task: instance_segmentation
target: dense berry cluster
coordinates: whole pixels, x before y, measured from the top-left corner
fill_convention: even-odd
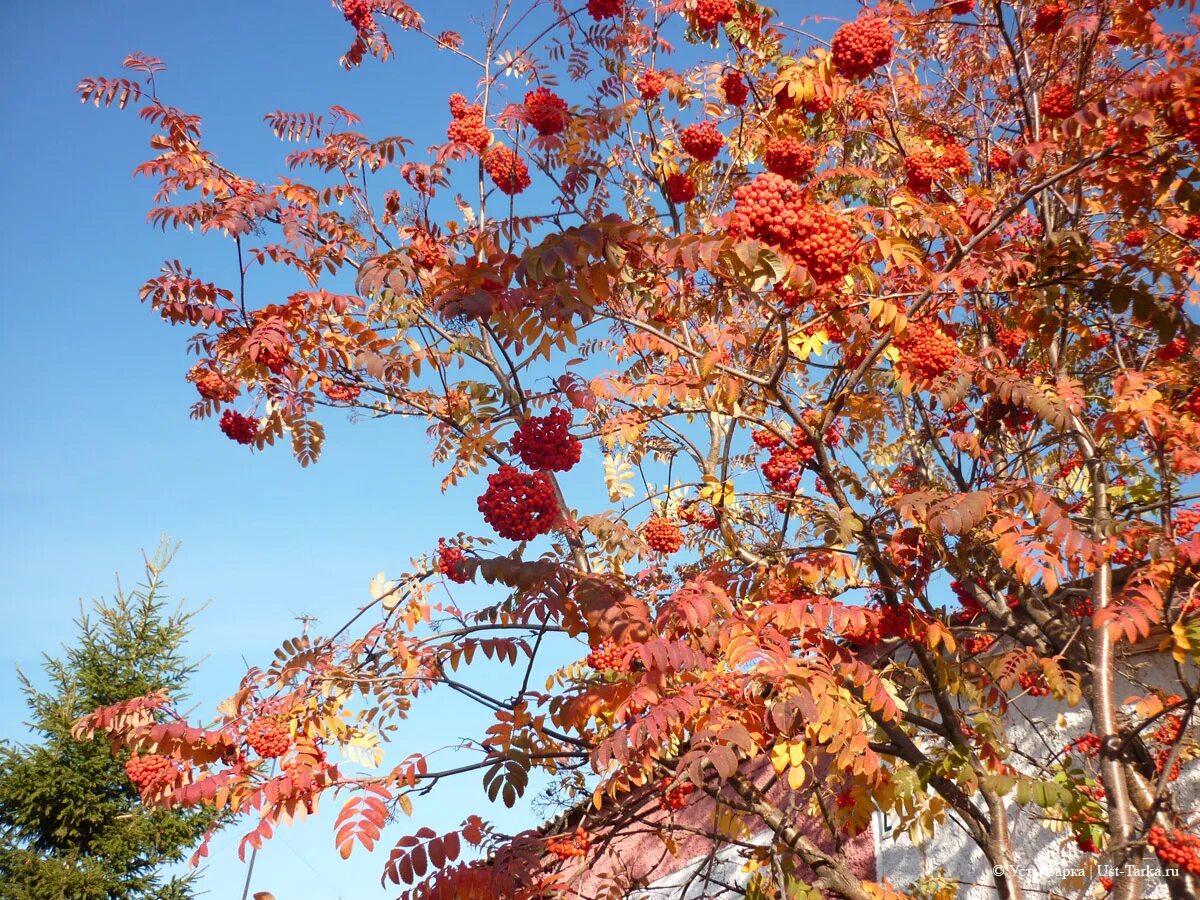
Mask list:
[[[699,123],[695,123],[684,128],[680,134],[680,144],[689,155],[701,162],[710,162],[717,156],[725,142],[725,138],[717,129],[714,123],[710,119]]]
[[[1133,228],[1126,231],[1122,238],[1123,245],[1132,248],[1142,247],[1145,243],[1146,239],[1146,234],[1144,230],[1140,228]]]
[[[506,194],[512,195],[520,193],[530,186],[531,180],[526,163],[512,149],[502,145],[493,148],[487,153],[484,161],[485,169],[499,190]]]
[[[131,756],[124,765],[126,774],[130,781],[138,788],[142,790],[161,784],[172,778],[178,771],[174,762],[166,757],[156,754],[141,756]]]
[[[510,442],[510,449],[517,454],[526,465],[535,470],[568,471],[578,463],[581,457],[582,446],[580,441],[570,433],[572,418],[570,412],[559,407],[543,417],[531,416],[523,422]]]
[[[693,500],[682,505],[680,509],[680,518],[683,523],[697,525],[707,530],[712,530],[718,528],[719,522],[714,512],[708,509],[703,508],[699,502]]]
[[[695,791],[695,785],[690,782],[684,782],[672,788],[672,780],[668,777],[664,777],[660,783],[659,805],[664,810],[680,810],[687,804],[688,797]]]
[[[720,83],[722,92],[727,103],[733,106],[742,106],[748,100],[749,88],[740,72],[733,71],[724,75]]]
[[[1148,842],[1162,861],[1170,865],[1177,866],[1195,875],[1200,875],[1200,836],[1178,829],[1173,829],[1169,832],[1159,825],[1153,825],[1148,834]]]
[[[624,671],[627,667],[625,651],[622,646],[611,639],[604,639],[601,643],[591,650],[585,660],[588,665],[598,671]]]
[[[580,825],[573,834],[549,838],[546,850],[560,859],[585,856],[591,843],[588,834]]]
[[[482,106],[467,103],[466,98],[460,94],[453,94],[449,99],[450,110],[453,118],[447,130],[447,137],[449,141],[465,144],[480,152],[486,149],[492,137],[484,119],[484,112]]]
[[[345,18],[359,34],[369,34],[375,30],[375,23],[370,0],[343,0],[343,13]]]
[[[258,420],[252,417],[243,415],[231,409],[226,409],[219,420],[220,430],[230,439],[240,444],[247,445],[252,444],[257,436],[259,424]]]
[[[276,717],[262,717],[251,722],[246,732],[246,742],[259,756],[265,759],[277,758],[286,754],[291,745],[291,736],[286,724]]]
[[[751,438],[756,445],[767,450],[773,450],[783,445],[783,439],[774,432],[766,429],[757,429],[751,432]]]
[[[356,400],[362,391],[358,386],[339,383],[327,377],[322,377],[319,382],[319,386],[322,392],[330,401],[337,402],[349,403]]]
[[[811,448],[805,446],[806,454],[800,450],[784,447],[773,450],[761,467],[762,474],[775,492],[789,494],[793,494],[799,485],[801,468],[812,456]]]
[[[1101,746],[1100,738],[1093,733],[1088,732],[1064,746],[1064,752],[1070,753],[1074,752],[1089,757],[1096,757],[1099,753]]]
[[[524,101],[526,116],[529,122],[540,135],[551,135],[560,133],[566,126],[569,118],[566,101],[546,87],[539,87],[535,91],[527,92]]]
[[[683,544],[683,534],[677,525],[668,518],[657,514],[651,516],[643,525],[641,529],[642,536],[648,546],[657,553],[670,554],[677,552]]]
[[[963,641],[964,651],[969,655],[976,655],[989,649],[997,642],[997,636],[992,634],[985,633],[968,638]]]
[[[894,40],[891,29],[886,20],[879,17],[871,16],[858,19],[841,26],[834,35],[832,43],[832,61],[837,71],[848,78],[855,79],[865,78],[878,68],[886,65],[893,58]]]
[[[992,172],[1006,172],[1011,171],[1013,159],[1011,153],[1005,148],[999,146],[995,146],[991,148],[988,162],[989,168]]]
[[[904,160],[904,165],[907,185],[914,193],[923,194],[928,193],[931,189],[934,181],[940,173],[940,167],[932,152],[926,148],[909,153]]]
[[[1041,697],[1049,695],[1050,691],[1050,687],[1045,678],[1044,673],[1039,670],[1028,670],[1021,673],[1019,677],[1019,683],[1022,690],[1032,697]]]
[[[497,472],[488,476],[488,488],[477,500],[477,505],[485,520],[501,537],[512,540],[527,541],[550,531],[559,515],[559,507],[553,484],[546,472],[524,473],[512,466],[502,465]]]
[[[586,9],[594,20],[600,21],[606,18],[612,18],[620,16],[623,11],[623,0],[588,0]]]
[[[955,341],[936,324],[924,323],[910,323],[901,339],[896,342],[904,366],[916,378],[929,381],[938,378],[949,370],[959,356],[958,346]]]
[[[974,10],[976,4],[976,0],[948,0],[944,3],[946,8],[952,15],[964,15],[968,14]]]
[[[1182,232],[1183,237],[1188,240],[1192,241],[1200,239],[1200,215],[1191,215],[1185,220]]]
[[[673,173],[667,177],[665,185],[665,194],[672,203],[685,204],[692,201],[697,195],[697,187],[693,178],[685,173]]]
[[[463,118],[471,107],[471,105],[465,96],[460,93],[453,93],[448,99],[449,106],[452,118],[457,119]]]
[[[1042,116],[1050,120],[1059,120],[1067,118],[1074,114],[1075,108],[1074,89],[1067,83],[1057,83],[1047,87],[1043,94],[1041,105]]]
[[[1036,33],[1045,35],[1052,34],[1061,29],[1069,12],[1068,4],[1061,2],[1043,3],[1036,11],[1033,23],[1033,29]]]
[[[466,558],[461,546],[447,544],[445,538],[439,538],[437,552],[438,573],[456,583],[466,583],[469,579],[467,573],[460,568],[460,563]]]
[[[766,145],[763,155],[764,165],[768,171],[793,181],[800,181],[810,173],[813,167],[815,156],[812,149],[794,137],[787,136],[772,138]]]
[[[996,337],[996,344],[1010,360],[1017,357],[1029,338],[1029,334],[1023,328],[1015,328],[998,330]]]
[[[695,11],[695,21],[698,31],[710,31],[732,20],[736,14],[736,7],[735,0],[697,0]]]
[[[188,380],[192,381],[201,397],[207,400],[223,402],[229,402],[236,398],[239,392],[237,385],[227,380],[219,373],[201,364],[193,368],[188,375]]]
[[[1176,534],[1180,535],[1184,535],[1188,534],[1200,526],[1200,507],[1193,507],[1175,511],[1173,518]]]
[[[637,83],[638,90],[641,97],[646,100],[657,101],[665,88],[665,78],[659,71],[647,70],[640,77]]]
[[[806,206],[798,184],[771,172],[758,175],[754,181],[739,187],[735,193],[735,207],[731,216],[731,229],[743,235],[781,248],[804,266],[818,283],[828,283],[846,276],[853,263],[856,244],[851,226],[846,219],[821,208]]]

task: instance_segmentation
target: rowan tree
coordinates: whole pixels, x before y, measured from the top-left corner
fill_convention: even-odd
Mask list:
[[[1012,809],[1036,810],[1084,855],[1116,864],[1186,856],[1168,886],[1177,898],[1196,892],[1195,826],[1173,780],[1197,754],[1200,379],[1194,307],[1200,233],[1200,81],[1194,21],[1172,32],[1192,3],[1145,0],[881,4],[847,14],[823,40],[790,4],[782,15],[753,0],[619,0],[500,2],[480,41],[426,29],[421,12],[398,0],[345,0],[348,69],[422,39],[476,69],[447,99],[447,142],[421,152],[400,137],[376,137],[346,108],[265,117],[289,152],[287,176],[235,174],[203,143],[200,119],[161,98],[162,62],[133,55],[127,77],[83,80],[83,100],[135,108],[154,131],[154,156],[136,170],[159,181],[151,222],[226,237],[237,266],[213,282],[172,261],[141,292],[167,322],[193,329],[195,416],[258,451],[287,438],[302,465],[316,460],[324,436],[317,415],[337,406],[425,422],[446,491],[480,474],[479,516],[387,582],[331,636],[287,640],[268,669],[254,669],[204,729],[150,727],[161,696],[99,710],[79,726],[172,758],[178,770],[143,796],[149,804],[216,803],[256,815],[244,847],[339,791],[338,847],[375,846],[393,816],[451,775],[481,774],[487,800],[515,803],[536,768],[590,802],[569,826],[502,835],[474,813],[457,832],[393,837],[384,875],[416,897],[540,897],[573,887],[604,844],[701,794],[770,829],[769,863],[745,888],[759,896],[887,897],[908,886],[861,881],[838,848],[879,809],[906,831],[962,828],[995,869],[998,896],[1023,897],[1011,835]],[[469,765],[440,770],[405,731],[402,719],[425,692],[470,696],[491,720]],[[1014,743],[1005,725],[1011,702],[1023,697],[1090,712],[1091,729],[1048,759]],[[1175,682],[1117,695],[1135,644],[1174,662]],[[409,756],[383,773],[358,772],[340,753],[387,738]],[[307,283],[286,297],[259,297],[246,287],[260,265],[288,269]],[[508,696],[469,676],[479,654],[512,666],[518,688]],[[469,579],[494,586],[495,602],[467,610],[442,590]],[[794,803],[826,822],[831,850],[788,827]],[[785,804],[745,774],[765,758],[788,789]],[[1125,873],[1088,888],[1127,900],[1143,888]],[[540,660],[573,645],[577,661],[534,683]],[[602,471],[610,505],[577,508]],[[608,876],[613,896],[628,888],[618,868]]]

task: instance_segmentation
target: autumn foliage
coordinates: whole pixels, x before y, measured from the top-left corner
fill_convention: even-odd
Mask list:
[[[497,19],[479,48],[452,31],[436,34],[401,0],[347,0],[329,24],[348,68],[421,39],[478,67],[477,78],[453,86],[447,141],[426,151],[343,108],[265,117],[288,151],[286,175],[233,173],[204,142],[200,118],[168,105],[161,62],[134,55],[125,77],[84,79],[83,100],[136,109],[153,131],[153,156],[136,170],[159,183],[151,222],[228,238],[232,268],[206,279],[174,261],[146,283],[141,297],[168,322],[193,332],[195,416],[258,451],[285,440],[303,465],[318,459],[329,405],[424,422],[444,490],[473,492],[479,513],[458,537],[415,549],[413,567],[372,584],[372,601],[329,636],[289,639],[202,727],[174,719],[161,695],[95,712],[78,726],[137,752],[130,775],[149,804],[216,804],[249,814],[244,849],[338,794],[338,848],[391,846],[383,875],[415,897],[568,897],[592,861],[625,832],[648,828],[673,847],[665,821],[702,799],[759,828],[803,810],[824,824],[827,847],[781,825],[768,836],[771,864],[749,876],[754,896],[931,897],[925,887],[861,880],[840,847],[880,810],[899,831],[959,830],[983,854],[998,897],[1023,897],[1010,810],[1040,819],[1074,855],[1122,866],[1155,854],[1184,868],[1167,882],[1174,896],[1195,896],[1199,836],[1177,790],[1200,754],[1195,723],[1200,655],[1200,371],[1195,280],[1200,270],[1200,58],[1188,3],[1127,0],[848,5],[838,23],[805,23],[791,2],[778,15],[753,0],[596,0],[537,4],[515,33]],[[490,827],[483,807],[452,833],[391,834],[441,779],[475,771],[487,800],[515,804],[535,775],[556,785],[567,816],[514,835]],[[403,724],[410,707],[441,690],[470,696],[485,716],[469,765],[443,769]],[[1086,725],[1037,756],[1009,733],[1015,710],[1035,701],[1041,711],[1083,713]],[[307,285],[284,298],[244,293],[238,267],[283,266]],[[479,655],[512,668],[515,694],[469,680]],[[1122,874],[1086,888],[1127,900],[1142,889]],[[1135,672],[1142,659],[1163,661],[1172,684],[1146,683]],[[758,763],[773,768],[786,802],[745,775]],[[470,580],[490,599],[465,609],[455,586]],[[622,897],[636,874],[614,869],[607,889]],[[713,847],[737,844],[728,828],[712,828]]]

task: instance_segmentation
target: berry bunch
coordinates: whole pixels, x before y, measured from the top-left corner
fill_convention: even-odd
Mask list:
[[[585,660],[588,665],[598,671],[613,671],[619,672],[627,670],[627,664],[623,647],[611,639],[603,639],[600,644],[591,650]]]
[[[915,193],[922,194],[928,193],[931,189],[934,181],[940,172],[940,167],[931,150],[924,149],[909,153],[904,160],[907,187]]]
[[[813,455],[812,448],[805,445],[800,449],[784,447],[772,451],[769,458],[761,466],[762,474],[775,492],[789,494],[793,494],[799,485],[801,468]]]
[[[695,22],[697,30],[705,32],[711,31],[733,19],[736,14],[736,7],[735,0],[698,0],[695,9]]]
[[[466,98],[460,94],[452,94],[449,100],[450,109],[453,119],[447,130],[448,141],[465,144],[481,153],[486,149],[491,140],[491,134],[485,122],[482,106],[467,103]]]
[[[549,838],[547,845],[547,851],[560,859],[585,856],[590,846],[589,834],[580,825],[573,834]]]
[[[661,73],[653,70],[648,70],[642,74],[637,83],[637,87],[640,95],[644,100],[657,101],[665,88],[665,78]]]
[[[922,323],[910,323],[901,339],[896,342],[901,355],[901,360],[908,371],[917,378],[926,381],[931,381],[945,374],[959,357],[957,343],[936,324]]]
[[[672,203],[685,204],[692,201],[697,195],[697,187],[695,181],[690,175],[683,173],[673,173],[667,177],[665,185],[665,195]]]
[[[776,173],[761,173],[753,181],[738,188],[735,193],[735,206],[730,219],[731,229],[737,233],[781,248],[804,266],[818,283],[829,283],[845,277],[854,262],[855,239],[848,220],[819,207],[805,205],[800,186]]]
[[[373,15],[371,0],[343,0],[343,13],[345,18],[359,34],[368,34],[374,32],[376,26]]]
[[[1061,2],[1043,3],[1036,11],[1032,27],[1036,33],[1044,35],[1052,34],[1061,29],[1069,12],[1068,4]]]
[[[1173,515],[1175,531],[1177,535],[1185,535],[1195,530],[1200,523],[1200,507],[1193,507],[1191,508],[1177,510]]]
[[[989,159],[989,169],[993,172],[1006,172],[1011,171],[1012,165],[1012,156],[1010,152],[1004,148],[999,146],[995,146],[991,148]]]
[[[569,118],[566,101],[546,87],[539,87],[535,91],[527,92],[524,101],[526,117],[529,122],[540,135],[551,135],[561,133],[566,126]]]
[[[497,472],[488,476],[488,488],[477,500],[477,505],[485,520],[501,537],[512,540],[528,541],[551,530],[559,516],[559,507],[553,484],[546,472],[524,473],[512,466],[502,465]]]
[[[125,762],[124,767],[127,777],[140,790],[163,784],[174,776],[178,770],[174,762],[166,757],[156,754],[143,756],[133,755]]]
[[[717,156],[725,142],[725,138],[717,129],[714,123],[710,119],[699,123],[695,123],[684,128],[680,134],[680,143],[685,152],[700,162],[710,162]]]
[[[695,785],[689,782],[684,782],[675,787],[671,787],[672,781],[669,777],[664,777],[660,783],[660,790],[659,805],[664,810],[679,810],[685,806],[688,798],[695,790]]]
[[[1088,732],[1064,746],[1064,752],[1069,753],[1075,752],[1090,757],[1097,757],[1101,748],[1101,743],[1099,737],[1093,733]]]
[[[1122,238],[1123,245],[1132,248],[1137,248],[1143,246],[1146,240],[1146,234],[1144,230],[1139,228],[1128,229]]]
[[[262,717],[251,722],[246,732],[246,742],[261,758],[268,759],[280,757],[287,753],[291,745],[291,736],[288,728],[284,722],[274,717]]]
[[[1163,862],[1179,867],[1195,875],[1200,875],[1200,837],[1180,829],[1173,829],[1169,832],[1161,826],[1155,825],[1150,828],[1147,836],[1148,842]]]
[[[466,583],[469,579],[467,573],[462,570],[459,565],[465,558],[464,552],[460,546],[447,544],[445,538],[439,538],[437,553],[438,573],[456,583]]]
[[[997,639],[996,635],[984,633],[967,639],[963,643],[964,651],[969,655],[976,655],[989,649],[996,643]]]
[[[724,75],[720,83],[722,92],[727,103],[733,106],[742,106],[748,100],[749,88],[740,72],[732,71]]]
[[[506,194],[513,195],[521,193],[530,186],[531,181],[527,165],[515,152],[506,146],[493,147],[486,155],[484,162],[485,169],[499,190]]]
[[[623,12],[623,0],[588,0],[586,9],[594,20],[600,21],[606,18],[613,18],[621,16]]]
[[[1065,119],[1074,114],[1076,109],[1073,88],[1065,83],[1057,83],[1047,87],[1042,95],[1041,110],[1042,114],[1046,119],[1053,120]]]
[[[1019,684],[1024,692],[1033,697],[1043,697],[1049,695],[1050,689],[1043,672],[1039,670],[1027,670],[1019,675]]]
[[[774,450],[783,445],[783,439],[774,432],[766,429],[757,429],[751,432],[751,437],[754,443],[759,447],[769,450]]]
[[[319,385],[322,392],[330,401],[348,403],[356,400],[362,391],[360,387],[338,383],[327,377],[321,377]]]
[[[467,115],[471,105],[465,96],[460,93],[453,93],[448,99],[451,114],[453,119],[460,119]]]
[[[999,330],[996,335],[996,344],[1010,360],[1016,357],[1029,339],[1029,334],[1023,328],[1016,328]]]
[[[772,138],[766,145],[763,155],[764,165],[768,171],[793,181],[800,181],[810,173],[813,167],[815,155],[812,149],[792,136]]]
[[[199,364],[191,369],[187,377],[195,386],[201,397],[207,400],[223,402],[229,402],[236,398],[240,392],[237,385],[228,381],[219,373],[201,364]]]
[[[523,422],[509,443],[510,449],[519,455],[521,459],[529,468],[537,470],[568,471],[578,463],[581,457],[582,444],[570,431],[572,418],[570,412],[558,407],[545,416],[531,416]]]
[[[1192,390],[1184,404],[1184,411],[1194,417],[1200,420],[1200,385]]]
[[[220,430],[230,439],[240,444],[248,445],[254,442],[258,432],[258,420],[252,417],[243,415],[231,409],[226,409],[219,420]]]
[[[664,554],[672,554],[678,551],[683,543],[683,534],[677,525],[669,519],[655,513],[643,525],[641,529],[642,536],[648,546],[657,553]]]
[[[1200,215],[1191,215],[1186,219],[1182,230],[1182,234],[1185,239],[1192,241],[1200,239]]]
[[[945,7],[951,15],[964,15],[968,14],[974,10],[976,4],[976,0],[946,0]]]
[[[680,518],[684,523],[698,525],[705,530],[715,530],[719,524],[717,517],[712,511],[702,507],[699,502],[693,500],[682,505],[680,509]]]
[[[859,80],[867,77],[873,72],[891,61],[894,49],[894,40],[890,26],[883,18],[871,16],[858,19],[841,26],[834,35],[832,43],[832,59],[835,69],[847,78]]]

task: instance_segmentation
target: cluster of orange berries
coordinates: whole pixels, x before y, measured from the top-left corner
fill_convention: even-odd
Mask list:
[[[997,642],[997,636],[993,634],[986,633],[968,638],[963,641],[964,651],[969,655],[975,655],[983,652],[991,648]]]
[[[698,31],[710,31],[732,20],[736,14],[736,7],[735,0],[697,0],[695,11],[695,21]]]
[[[447,544],[445,538],[439,538],[437,554],[438,573],[456,583],[466,583],[469,579],[468,575],[461,569],[459,564],[465,559],[465,554],[460,546]]]
[[[526,163],[509,147],[500,145],[491,149],[485,156],[484,167],[496,186],[505,194],[514,195],[522,192],[530,186],[531,180]]]
[[[1043,671],[1027,670],[1019,675],[1019,682],[1020,686],[1029,696],[1038,697],[1043,697],[1049,695],[1050,691],[1050,687],[1046,680]]]
[[[343,13],[345,18],[359,34],[367,34],[375,31],[375,23],[370,0],[343,0]]]
[[[207,400],[223,402],[229,402],[236,398],[239,393],[238,387],[224,378],[220,373],[201,364],[193,368],[188,375],[188,380],[192,381],[201,397]]]
[[[560,859],[566,859],[585,856],[590,846],[589,835],[583,827],[579,826],[573,834],[550,838],[547,844],[547,851]]]
[[[526,93],[524,101],[526,118],[538,133],[543,136],[557,134],[564,130],[568,121],[568,109],[565,100],[547,88],[541,87]]]
[[[702,122],[692,124],[683,129],[680,134],[680,144],[689,155],[701,162],[710,162],[717,156],[725,142],[725,138],[717,129],[714,123],[709,119]]]
[[[722,92],[727,103],[733,106],[742,106],[748,100],[749,88],[739,71],[731,71],[723,76],[720,84]]]
[[[321,377],[319,384],[322,393],[330,400],[334,402],[352,402],[357,399],[362,389],[356,386],[338,383],[327,377]]]
[[[1057,83],[1047,87],[1043,94],[1041,105],[1041,112],[1046,119],[1053,120],[1065,119],[1073,115],[1076,111],[1073,87],[1065,83]]]
[[[667,517],[656,514],[648,518],[641,528],[641,534],[647,545],[654,551],[661,554],[672,554],[678,551],[683,543],[683,534],[677,525]]]
[[[996,343],[1010,360],[1016,357],[1029,339],[1029,334],[1023,328],[1002,329],[996,333]]]
[[[711,510],[703,508],[699,502],[693,500],[682,505],[680,509],[680,518],[684,523],[697,525],[707,530],[713,530],[717,528],[719,523],[717,517]]]
[[[896,342],[904,366],[920,379],[932,380],[945,374],[952,366],[959,356],[958,346],[954,340],[936,324],[922,323],[910,323],[901,339]]]
[[[1195,418],[1200,418],[1200,387],[1196,387],[1190,394],[1185,403],[1184,410]]]
[[[946,8],[952,15],[964,15],[968,14],[974,10],[976,4],[975,0],[948,0],[944,3]]]
[[[671,787],[672,779],[665,776],[660,783],[659,806],[665,810],[680,810],[687,804],[688,797],[695,791],[695,785],[690,782],[684,782],[675,787]]]
[[[1067,4],[1062,2],[1043,3],[1036,11],[1032,27],[1036,33],[1044,35],[1052,34],[1061,29],[1070,10]]]
[[[1070,753],[1072,752],[1079,753],[1085,756],[1094,757],[1099,754],[1101,747],[1101,742],[1099,737],[1093,733],[1089,732],[1071,742],[1064,745],[1064,752]]]
[[[697,195],[697,187],[694,179],[686,173],[673,173],[667,177],[665,185],[665,194],[672,203],[683,204],[691,202]]]
[[[570,412],[558,407],[545,416],[532,416],[524,420],[509,443],[510,449],[517,454],[526,465],[535,470],[568,471],[580,461],[583,444],[569,431],[572,420]]]
[[[647,70],[642,74],[637,83],[640,96],[645,100],[656,101],[661,95],[665,87],[665,78],[660,72],[653,70]]]
[[[468,103],[464,96],[458,93],[450,95],[449,102],[452,120],[447,130],[448,140],[466,145],[481,153],[486,149],[491,140],[491,134],[484,120],[484,112],[482,106]]]
[[[812,447],[805,443],[795,449],[788,447],[779,447],[772,450],[769,457],[761,466],[762,474],[776,493],[793,494],[799,486],[801,468],[815,455]]]
[[[793,181],[800,181],[810,173],[813,167],[815,155],[812,149],[794,137],[787,136],[772,138],[766,145],[763,155],[764,166],[768,171]]]
[[[1200,215],[1190,215],[1185,221],[1182,231],[1183,238],[1193,241],[1200,238]]]
[[[623,646],[610,639],[604,639],[594,648],[588,654],[585,661],[592,668],[598,671],[625,671],[627,667]]]
[[[1200,875],[1200,837],[1180,829],[1173,829],[1169,832],[1158,824],[1150,828],[1147,836],[1148,842],[1163,862],[1179,867],[1195,875]]]
[[[821,208],[806,206],[801,188],[794,182],[772,172],[760,173],[753,181],[738,188],[735,193],[735,205],[730,222],[732,231],[781,248],[804,266],[818,283],[829,283],[845,277],[854,261],[855,240],[851,226],[847,220]]]
[[[837,71],[848,78],[857,80],[868,77],[874,71],[891,61],[894,49],[894,40],[891,29],[886,20],[879,17],[869,16],[848,23],[840,27],[834,35],[832,43],[832,61]]]
[[[252,417],[243,415],[231,409],[225,409],[219,421],[220,430],[230,439],[240,444],[247,445],[253,443],[258,433],[258,420]]]
[[[934,135],[934,148],[915,150],[905,157],[904,163],[907,186],[916,193],[924,194],[931,190],[934,182],[940,175],[959,176],[969,175],[971,168],[971,160],[965,148],[946,134]]]
[[[1194,530],[1200,523],[1200,507],[1193,507],[1176,511],[1173,516],[1174,525],[1176,534],[1181,535],[1187,534]]]
[[[268,716],[256,719],[247,727],[246,736],[247,743],[261,758],[268,759],[280,757],[286,754],[291,745],[291,735],[285,723],[277,718]]]
[[[623,11],[623,0],[588,0],[586,9],[594,20],[600,21],[606,18],[612,18],[620,16]]]
[[[502,465],[496,472],[488,476],[488,487],[476,503],[485,520],[501,537],[512,540],[527,541],[550,531],[559,515],[558,501],[552,482],[545,472],[524,473],[509,465]]]
[[[129,758],[124,765],[125,772],[130,781],[141,790],[163,783],[174,777],[178,770],[175,763],[166,757],[156,754],[142,756],[134,755]]]

